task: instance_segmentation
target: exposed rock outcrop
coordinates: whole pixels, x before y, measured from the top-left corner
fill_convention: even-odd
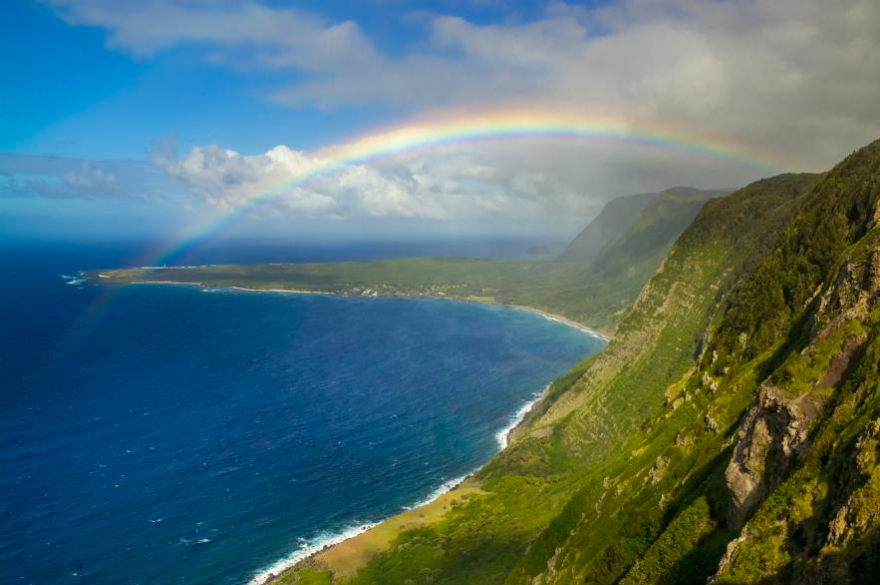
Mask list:
[[[827,336],[842,324],[856,319],[862,320],[880,303],[880,249],[874,249],[860,262],[846,262],[840,267],[834,284],[821,296],[818,307],[811,320],[812,336],[817,339]]]
[[[808,393],[794,398],[786,398],[779,389],[765,384],[741,423],[737,435],[738,442],[725,474],[725,479],[731,495],[728,522],[733,527],[740,527],[751,510],[766,498],[769,492],[775,489],[798,463],[802,461],[809,443],[809,432],[821,413],[825,398]]]
[[[872,422],[859,436],[855,444],[855,452],[844,484],[847,488],[846,496],[837,508],[830,523],[825,546],[836,547],[845,546],[863,534],[868,527],[880,521],[880,506],[866,506],[860,501],[864,496],[862,490],[872,477],[880,474],[878,467],[880,463],[880,418]]]

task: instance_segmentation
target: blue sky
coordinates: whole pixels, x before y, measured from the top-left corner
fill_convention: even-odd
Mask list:
[[[315,112],[313,108],[291,109],[268,102],[263,95],[280,82],[272,72],[231,70],[207,65],[199,58],[200,48],[182,48],[160,53],[151,58],[134,58],[105,48],[105,32],[95,28],[68,26],[48,8],[27,0],[10,0],[4,4],[0,36],[4,72],[16,83],[9,83],[3,93],[4,108],[0,112],[0,151],[103,159],[110,158],[141,159],[154,141],[174,135],[181,146],[221,143],[246,151],[261,151],[294,138],[304,148],[318,146],[325,140],[338,139],[368,122],[382,120],[382,112]]]
[[[577,230],[612,197],[682,185],[728,189],[781,170],[821,170],[880,134],[880,89],[873,74],[880,70],[880,4],[867,0],[742,0],[637,0],[521,2],[494,0],[301,2],[270,0],[5,0],[0,7],[0,104],[0,229],[20,235],[102,231],[107,225],[169,237],[208,218],[236,213],[249,217],[242,225],[259,233],[382,233],[535,232],[567,235]],[[537,114],[570,111],[601,116],[635,128],[657,124],[698,140],[733,144],[752,157],[793,162],[773,166],[630,142],[529,140],[495,144],[463,144],[345,168],[318,183],[292,186],[313,167],[326,163],[326,148],[385,130],[455,115],[477,117],[512,107]],[[287,185],[255,209],[253,198],[280,184]]]
[[[50,7],[28,0],[5,0],[0,25],[0,52],[7,80],[0,117],[0,151],[99,159],[141,159],[154,141],[173,135],[182,148],[217,143],[245,152],[261,152],[281,143],[310,150],[404,117],[409,112],[379,106],[363,107],[319,108],[309,104],[292,109],[266,99],[273,90],[296,82],[299,76],[295,71],[260,68],[230,68],[205,62],[210,43],[184,43],[149,56],[135,56],[106,48],[107,31],[96,27],[67,25]],[[520,2],[513,11],[504,3],[371,1],[349,2],[336,0],[328,2],[265,2],[266,6],[278,8],[293,7],[317,12],[329,22],[354,21],[389,55],[403,55],[408,47],[417,46],[425,35],[425,17],[450,11],[472,22],[485,24],[532,18],[541,13],[542,3]]]

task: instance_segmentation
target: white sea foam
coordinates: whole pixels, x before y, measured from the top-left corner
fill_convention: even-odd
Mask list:
[[[274,576],[280,575],[284,571],[310,556],[315,554],[327,548],[359,535],[367,531],[379,523],[367,523],[351,526],[335,532],[322,533],[312,541],[303,541],[299,548],[288,556],[276,562],[256,575],[249,581],[249,585],[262,585]]]
[[[403,508],[406,510],[412,510],[429,504],[440,497],[451,491],[469,477],[473,472],[447,481],[440,486],[423,499],[410,506]]]
[[[286,557],[276,562],[269,567],[261,571],[249,581],[249,585],[264,585],[272,576],[276,576],[305,559],[323,550],[364,533],[382,522],[375,522],[354,525],[337,531],[322,533],[312,541],[304,540],[298,549]],[[468,474],[446,481],[424,499],[410,506],[404,507],[404,510],[411,510],[428,504],[451,491],[472,474]]]
[[[578,330],[592,337],[608,342],[608,337],[592,329],[574,321],[536,309],[530,307],[515,305],[510,305],[522,311],[538,315],[549,321],[555,322]]]
[[[548,388],[549,384],[545,389],[533,395],[531,399],[527,402],[509,418],[508,425],[496,433],[496,438],[501,450],[505,449],[509,444],[509,435],[525,418],[529,412],[541,399]]]
[[[85,283],[87,280],[82,272],[77,275],[73,276],[61,274],[60,277],[65,280],[67,285],[79,285]]]
[[[286,557],[274,563],[267,568],[262,570],[249,581],[248,585],[264,585],[274,576],[278,576],[301,561],[328,548],[364,533],[382,522],[374,522],[362,524],[353,525],[338,531],[321,533],[318,537],[311,541],[303,540],[299,548]],[[507,448],[509,434],[516,426],[520,424],[531,409],[542,397],[548,387],[537,393],[510,417],[508,425],[496,434],[496,439],[501,449]],[[410,506],[404,507],[404,510],[412,510],[427,505],[456,488],[476,471],[448,480],[423,499]]]
[[[304,540],[298,549],[286,557],[276,562],[266,569],[261,571],[249,581],[249,585],[264,585],[272,576],[276,576],[303,560],[328,548],[364,533],[382,522],[374,522],[362,524],[353,525],[338,531],[321,533],[317,538],[311,541]],[[452,490],[466,479],[470,474],[449,480],[432,492],[424,499],[410,506],[404,507],[404,510],[411,510],[428,504]]]

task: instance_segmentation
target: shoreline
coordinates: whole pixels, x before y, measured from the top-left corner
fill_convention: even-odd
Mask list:
[[[505,306],[540,316],[546,319],[560,323],[579,330],[584,333],[593,337],[609,343],[612,337],[590,327],[568,318],[536,308],[523,305],[493,303],[501,306]]]
[[[163,281],[137,281],[129,283],[118,283],[123,285],[128,284],[148,284],[194,286],[204,289],[225,290],[233,290],[243,292],[266,293],[330,296],[334,297],[371,298],[428,299],[481,304],[505,307],[524,312],[530,313],[578,330],[583,333],[608,343],[611,339],[611,336],[588,326],[563,316],[530,306],[476,299],[423,295],[357,295],[324,291],[318,291],[301,289],[263,288],[244,287],[236,285],[230,285],[214,286],[199,282]],[[97,276],[101,279],[101,273]]]
[[[525,403],[515,412],[508,418],[508,425],[496,433],[495,437],[500,447],[496,455],[504,450],[510,445],[513,434],[522,424],[533,410],[541,401],[553,384],[551,382],[539,392],[535,393],[530,400]]]
[[[333,531],[320,534],[313,543],[304,542],[301,547],[263,569],[259,569],[246,585],[271,585],[293,569],[306,563],[314,562],[319,555],[341,544],[356,538],[392,520],[401,514],[428,506],[461,487],[479,471],[482,465],[463,476],[446,481],[424,498],[409,506],[404,507],[400,513],[378,521],[352,525]],[[413,295],[349,295],[342,293],[293,289],[250,288],[232,285],[224,286],[213,286],[198,282],[162,281],[139,281],[125,284],[144,284],[192,286],[207,290],[231,290],[241,292],[333,296],[340,297],[395,298],[441,300],[499,306],[532,314],[574,329],[608,344],[610,337],[582,324],[562,316],[528,306],[511,304],[475,299]],[[493,457],[508,448],[514,433],[523,423],[552,386],[552,382],[536,393],[509,416],[507,425],[495,433],[494,437],[499,447]]]
[[[590,327],[563,316],[529,306],[476,299],[422,295],[356,295],[341,293],[295,289],[276,289],[243,287],[234,285],[213,287],[202,283],[181,283],[176,284],[192,284],[205,288],[224,289],[222,288],[245,292],[267,292],[289,294],[316,295],[340,297],[369,298],[429,299],[490,305],[509,308],[533,314],[578,330],[588,335],[606,342],[610,342],[610,336]],[[158,283],[164,283],[169,281],[151,281]]]
[[[315,561],[318,556],[341,544],[365,534],[403,514],[421,509],[436,502],[445,496],[463,487],[466,482],[480,469],[478,467],[465,475],[449,480],[433,491],[428,496],[412,505],[403,507],[398,513],[381,520],[354,525],[330,532],[325,536],[317,538],[313,544],[304,543],[301,547],[287,556],[273,563],[269,567],[260,570],[248,581],[246,585],[270,585],[293,569],[311,561]]]
[[[358,537],[395,518],[398,513],[382,520],[344,528],[310,545],[306,545],[265,569],[260,570],[246,585],[270,585],[293,569],[310,561],[316,561],[317,556],[347,541]],[[514,432],[526,419],[528,415],[543,398],[552,385],[552,382],[535,394],[508,418],[508,424],[494,435],[499,448],[493,457],[507,448]],[[483,465],[462,476],[445,482],[423,499],[410,506],[403,507],[401,513],[414,511],[434,503],[444,496],[460,488],[481,469]]]

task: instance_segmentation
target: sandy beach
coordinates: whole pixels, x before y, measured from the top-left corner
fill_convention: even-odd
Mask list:
[[[354,295],[324,291],[319,291],[299,289],[271,288],[253,288],[237,286],[219,287],[213,287],[199,283],[189,283],[166,281],[146,281],[143,283],[158,284],[186,284],[208,288],[227,288],[233,290],[245,292],[266,292],[292,294],[338,296],[342,297],[351,296],[370,298],[390,297],[399,298],[442,300],[460,302],[468,302],[508,307],[538,315],[546,319],[577,329],[582,332],[606,342],[610,341],[610,336],[600,332],[583,324],[560,315],[532,307],[521,305],[502,303],[481,299],[448,297],[421,295]]]

